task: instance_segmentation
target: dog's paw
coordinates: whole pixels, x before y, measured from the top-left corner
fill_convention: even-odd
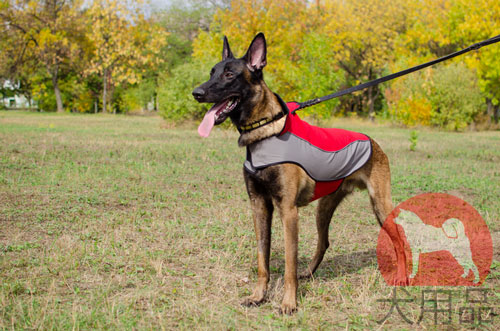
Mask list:
[[[243,306],[250,307],[254,307],[258,306],[264,302],[264,297],[256,297],[252,295],[244,299],[245,300],[241,303]]]
[[[309,269],[299,274],[298,279],[308,279],[312,278],[313,274],[309,271]]]
[[[279,313],[285,315],[290,315],[294,314],[297,310],[297,306],[296,303],[292,304],[288,304],[282,303],[282,304],[279,310]]]
[[[284,314],[291,315],[295,312],[297,311],[297,305],[296,296],[285,293],[280,309],[280,314]]]
[[[405,264],[399,264],[396,273],[393,280],[393,286],[407,286],[410,284],[410,280],[406,273],[406,268]],[[412,278],[411,275],[410,278]]]
[[[397,278],[394,282],[394,286],[408,286],[409,284],[409,280],[407,279],[403,280],[399,280]]]
[[[395,276],[393,283],[394,286],[408,286],[409,284],[409,279],[406,275],[402,276],[396,275],[398,276]]]

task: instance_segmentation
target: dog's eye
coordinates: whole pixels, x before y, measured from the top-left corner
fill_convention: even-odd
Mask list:
[[[234,77],[234,74],[231,72],[225,72],[224,77],[228,79],[230,79]]]

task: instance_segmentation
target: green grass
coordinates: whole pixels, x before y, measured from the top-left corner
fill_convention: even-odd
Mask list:
[[[376,320],[386,315],[389,306],[376,300],[388,297],[391,291],[378,272],[375,252],[378,228],[365,192],[356,192],[339,207],[330,229],[331,246],[315,278],[299,284],[299,311],[293,316],[278,315],[283,290],[284,252],[281,222],[274,220],[269,299],[259,308],[245,308],[239,304],[254,288],[256,277],[256,250],[250,208],[242,178],[242,168],[245,152],[237,147],[237,132],[216,129],[209,139],[200,139],[194,129],[167,128],[161,118],[95,115],[68,115],[0,112],[0,329],[199,329],[268,329],[272,328],[321,329],[343,328],[370,329],[378,327]],[[447,192],[464,199],[479,211],[491,229],[494,245],[494,268],[484,286],[493,289],[490,304],[499,314],[500,256],[500,132],[449,133],[420,130],[416,150],[410,151],[410,130],[337,120],[333,125],[365,132],[377,140],[391,159],[394,204],[422,192]],[[301,210],[299,256],[300,268],[304,269],[316,246],[314,204]],[[412,329],[394,312],[382,328]],[[418,305],[407,307],[409,316],[418,317]],[[453,310],[453,326],[459,329],[457,310]],[[424,327],[434,328],[430,316],[422,322]],[[493,323],[485,326],[495,330],[500,320],[496,315]],[[412,287],[411,292],[416,295],[421,289]]]

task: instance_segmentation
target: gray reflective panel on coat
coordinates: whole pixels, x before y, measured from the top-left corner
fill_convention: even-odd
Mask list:
[[[357,140],[347,145],[343,149],[332,152],[323,150],[313,145],[309,142],[289,132],[287,132],[281,136],[274,136],[251,145],[247,147],[250,154],[250,160],[245,161],[244,166],[250,173],[254,173],[258,170],[275,164],[286,163],[294,163],[300,165],[315,181],[331,181],[347,177],[360,168],[371,158],[371,144],[370,140]]]

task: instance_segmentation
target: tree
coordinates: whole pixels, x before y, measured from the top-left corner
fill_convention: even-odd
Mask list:
[[[324,15],[324,23],[320,27],[320,32],[326,36],[331,53],[340,69],[344,72],[346,88],[367,81],[372,80],[383,75],[388,69],[388,63],[394,61],[394,52],[395,42],[400,34],[404,34],[408,26],[408,0],[396,0],[388,2],[383,0],[353,0],[351,1],[326,1],[323,7]],[[373,86],[364,91],[346,98],[348,110],[363,113],[367,110],[370,118],[374,118],[376,101],[380,96],[380,86]]]
[[[27,0],[2,1],[0,16],[2,27],[10,34],[12,43],[19,47],[18,52],[20,56],[13,65],[18,67],[26,59],[25,55],[29,53],[35,58],[42,63],[47,73],[51,79],[55,95],[58,113],[64,111],[63,102],[59,82],[61,75],[70,68],[72,64],[82,57],[82,50],[80,46],[84,37],[84,26],[81,11],[82,0],[45,0],[39,1]]]
[[[314,21],[309,14],[307,1],[296,0],[292,1],[282,0],[254,0],[250,1],[236,0],[231,2],[231,7],[218,9],[208,31],[201,31],[193,43],[193,57],[198,60],[213,64],[220,59],[221,46],[224,34],[228,37],[232,48],[236,54],[242,55],[249,43],[258,32],[264,32],[268,43],[268,64],[265,71],[268,82],[276,86],[276,91],[288,100],[294,100],[300,95],[294,75],[288,72],[296,64],[300,57],[300,53],[304,38],[310,30],[310,26]]]
[[[28,47],[29,45],[19,33],[7,25],[3,25],[0,34],[0,87],[4,92],[8,90],[12,94],[12,88],[15,87],[15,93],[24,95],[30,103],[32,99],[32,81],[31,77],[35,75],[40,66],[34,56],[32,47]],[[11,82],[9,89],[3,89],[5,83]]]
[[[458,37],[464,43],[470,44],[498,35],[500,28],[500,2],[493,0],[482,0],[473,2],[461,0],[458,0],[450,10],[450,13],[456,26]],[[495,123],[499,123],[500,111],[500,46],[497,44],[485,48],[466,58],[466,63],[472,68],[476,70],[479,80],[479,84],[487,105],[487,112],[489,116]]]
[[[175,121],[179,121],[201,117],[206,111],[206,107],[196,102],[190,98],[186,98],[191,92],[194,86],[201,83],[206,73],[206,67],[202,65],[206,60],[193,60],[191,56],[193,49],[193,41],[200,31],[208,32],[211,21],[217,9],[224,9],[229,7],[229,1],[197,0],[189,0],[187,1],[175,1],[165,10],[157,14],[156,21],[170,33],[167,39],[167,46],[163,48],[160,56],[165,60],[160,70],[148,71],[147,80],[152,80],[157,91],[158,109],[163,117]]]
[[[231,7],[216,12],[209,32],[201,32],[194,43],[194,57],[200,59],[209,56],[214,60],[219,58],[221,40],[223,34],[228,35],[233,49],[244,50],[248,43],[258,31],[264,31],[270,49],[267,72],[286,98],[290,100],[301,98],[307,99],[333,92],[341,86],[347,87],[381,76],[387,69],[388,62],[393,61],[394,44],[399,34],[406,32],[409,0],[396,0],[389,3],[383,0],[319,1],[312,3],[308,1],[275,1],[265,0],[239,1],[231,2]],[[342,99],[348,101],[347,109],[361,113],[367,109],[372,118],[375,113],[376,100],[381,97],[379,87],[372,87],[360,94]],[[324,107],[322,113],[332,115]],[[339,76],[339,72],[344,72],[344,77]]]
[[[86,13],[90,21],[89,39],[93,42],[92,57],[87,71],[87,75],[98,74],[102,79],[102,112],[107,112],[108,101],[115,86],[122,84],[135,84],[140,80],[141,74],[146,66],[155,66],[164,61],[156,55],[166,42],[167,33],[157,25],[149,24],[138,8],[117,0],[95,0]],[[113,112],[117,111],[113,107]]]
[[[500,32],[500,2],[493,0],[480,0],[476,1],[460,0],[426,0],[419,3],[414,10],[414,21],[406,34],[402,36],[400,53],[417,61],[443,56],[485,39],[492,37]],[[464,62],[475,71],[478,77],[478,84],[487,106],[488,112],[491,118],[498,122],[500,98],[500,46],[492,45],[473,53],[454,60],[456,62]]]

